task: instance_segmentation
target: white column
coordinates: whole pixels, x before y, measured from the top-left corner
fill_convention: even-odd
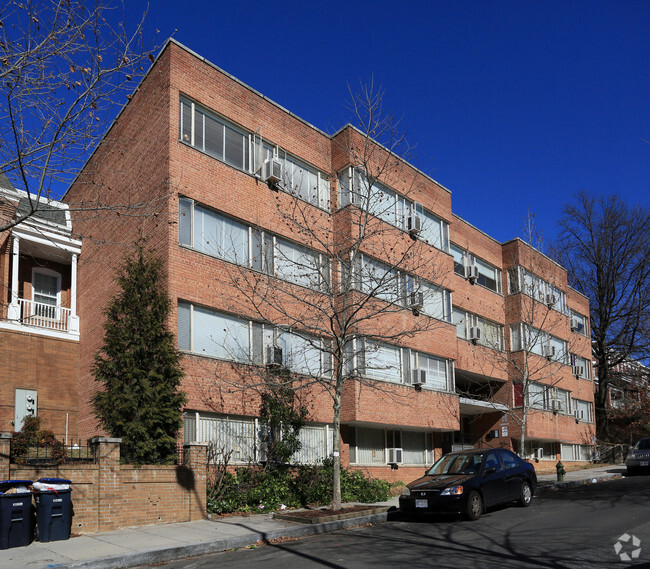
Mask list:
[[[78,254],[72,254],[71,265],[71,274],[70,297],[70,303],[71,313],[69,319],[69,331],[73,333],[79,333],[79,318],[77,315],[77,272]]]
[[[19,278],[19,264],[20,242],[19,238],[17,236],[13,236],[12,265],[11,291],[11,300],[8,309],[7,318],[10,320],[20,320],[20,307],[18,302]]]

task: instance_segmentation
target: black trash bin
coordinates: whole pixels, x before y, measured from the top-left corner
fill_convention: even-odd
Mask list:
[[[70,539],[72,516],[72,509],[70,480],[55,478],[41,478],[34,484],[36,507],[37,529],[37,539],[41,542],[46,542]]]
[[[32,507],[32,495],[28,488],[32,484],[32,480],[6,480],[0,482],[0,550],[28,545],[32,542],[33,530]]]

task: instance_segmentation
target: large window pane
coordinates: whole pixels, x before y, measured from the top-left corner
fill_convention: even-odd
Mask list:
[[[426,371],[426,386],[441,391],[446,391],[449,389],[449,385],[446,361],[442,359],[431,357],[420,353],[418,356],[418,367]]]
[[[317,256],[312,252],[305,248],[280,239],[276,239],[275,256],[275,270],[278,277],[306,287],[318,288],[319,282],[319,273],[317,261]]]
[[[401,362],[400,349],[396,347],[376,343],[366,339],[365,346],[365,372],[368,377],[380,380],[401,383]]]
[[[250,348],[249,329],[248,321],[222,314],[216,313],[210,310],[195,306],[193,310],[193,352],[218,358],[245,362],[249,361]]]
[[[224,137],[224,125],[211,117],[206,117],[205,126],[205,151],[210,154],[220,159],[223,159]]]
[[[356,442],[356,458],[358,464],[385,464],[384,450],[385,446],[385,434],[383,430],[375,429],[355,428]]]
[[[426,465],[426,433],[413,431],[401,431],[401,437],[403,452],[403,464]]]
[[[191,324],[190,315],[191,308],[189,304],[179,302],[177,316],[177,340],[179,349],[185,351],[191,351]]]
[[[398,292],[398,273],[386,264],[366,256],[363,257],[361,280],[363,288],[362,289],[365,293],[390,302],[397,302]]]

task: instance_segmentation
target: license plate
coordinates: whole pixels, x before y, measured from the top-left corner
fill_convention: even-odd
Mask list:
[[[428,506],[428,502],[425,498],[424,500],[415,500],[415,507],[418,508],[427,508]]]
[[[640,466],[643,467],[648,467],[649,465],[649,461],[642,461],[641,463],[640,461]]]

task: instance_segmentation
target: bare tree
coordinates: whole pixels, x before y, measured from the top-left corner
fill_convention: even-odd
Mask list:
[[[387,397],[398,398],[388,381],[375,381],[381,373],[411,382],[411,375],[403,378],[395,365],[381,358],[389,346],[409,345],[420,334],[434,329],[450,308],[440,287],[450,263],[448,256],[436,253],[447,246],[447,236],[439,221],[438,227],[426,227],[429,221],[419,214],[411,197],[423,176],[403,160],[410,147],[399,131],[399,122],[382,110],[382,91],[369,86],[353,97],[351,110],[359,126],[348,126],[333,137],[333,151],[341,164],[331,173],[329,183],[338,182],[339,207],[333,206],[331,215],[301,199],[287,199],[286,193],[298,195],[303,182],[284,174],[268,181],[275,189],[283,235],[290,235],[296,246],[287,247],[268,238],[260,226],[257,250],[260,273],[241,269],[230,280],[238,292],[241,312],[253,311],[259,321],[260,352],[254,363],[288,367],[293,373],[285,376],[295,389],[324,392],[331,398],[333,414],[333,509],[341,508],[340,467],[341,416],[345,387],[352,381],[366,388],[383,390]],[[250,378],[242,388],[264,388],[264,372],[257,385]],[[261,166],[264,156],[256,157]],[[399,187],[399,194],[388,188]]]
[[[616,379],[615,367],[629,359],[643,360],[648,358],[650,343],[650,262],[650,213],[647,206],[631,206],[616,195],[597,197],[583,193],[577,194],[574,203],[565,205],[559,224],[560,232],[553,250],[555,258],[568,269],[570,285],[589,298],[593,355],[597,365],[598,385],[596,396],[596,423],[599,437],[606,440],[610,437],[608,410],[608,393],[610,386]]]
[[[111,0],[98,0],[89,3],[78,0],[9,0],[0,10],[0,171],[27,194],[16,215],[0,220],[0,231],[4,231],[21,223],[40,209],[47,209],[47,200],[54,197],[71,182],[91,152],[101,140],[117,111],[133,90],[135,79],[143,74],[153,56],[144,49],[143,20],[135,23],[130,31],[119,17],[120,4],[112,5]],[[101,208],[101,204],[94,204],[92,208]]]

